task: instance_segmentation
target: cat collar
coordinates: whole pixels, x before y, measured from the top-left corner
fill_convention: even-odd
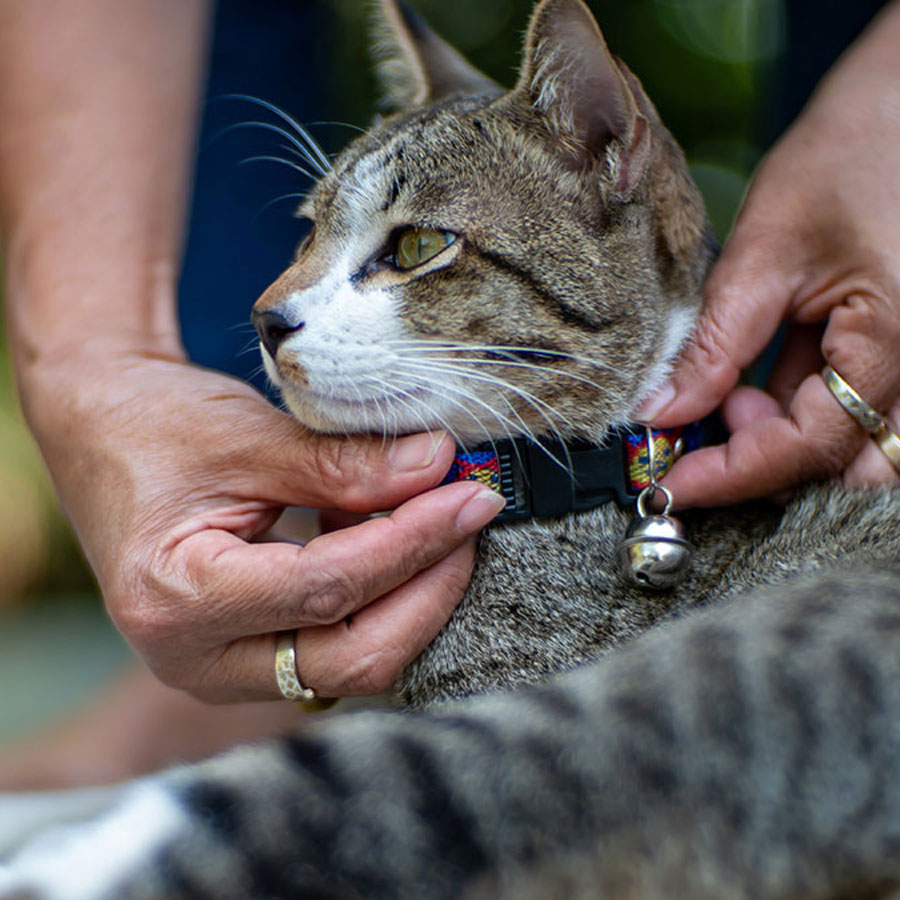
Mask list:
[[[506,507],[494,521],[503,522],[563,515],[567,513],[588,510],[613,501],[624,507],[634,505],[641,491],[650,484],[650,457],[646,427],[629,426],[612,431],[609,441],[601,446],[585,442],[549,440],[533,441],[526,438],[505,439],[479,445],[469,450],[458,448],[454,461],[443,483],[470,480],[480,481],[502,494],[506,500]],[[652,430],[656,478],[662,478],[680,454],[713,442],[711,431],[722,426],[708,419],[682,427]]]

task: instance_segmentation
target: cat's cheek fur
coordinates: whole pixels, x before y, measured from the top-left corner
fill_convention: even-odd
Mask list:
[[[637,394],[638,401],[629,411],[628,419],[633,418],[633,414],[645,399],[653,395],[662,385],[672,372],[676,360],[681,349],[690,336],[696,323],[696,310],[687,308],[677,308],[670,313],[658,361],[650,369]]]
[[[159,779],[148,779],[134,785],[123,793],[119,802],[95,822],[59,826],[40,833],[38,837],[27,843],[7,862],[0,862],[0,898],[38,897],[42,900],[105,900],[120,896],[122,887],[144,866],[157,850],[187,837],[192,827],[188,817],[171,792],[166,790]]]

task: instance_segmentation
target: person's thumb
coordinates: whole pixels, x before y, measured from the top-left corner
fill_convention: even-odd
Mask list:
[[[277,504],[370,513],[394,508],[411,497],[439,484],[451,465],[454,451],[454,442],[443,432],[425,433],[394,438],[324,435],[310,432],[284,414],[273,411],[282,421],[268,422],[265,435],[257,433],[253,455],[244,474],[246,484],[242,494]]]
[[[637,411],[637,420],[664,427],[678,425],[701,418],[715,409],[735,386],[742,370],[755,360],[773,337],[787,310],[796,280],[785,268],[789,262],[775,232],[764,232],[739,220],[734,232],[712,270],[705,286],[705,304],[693,334],[671,376]]]

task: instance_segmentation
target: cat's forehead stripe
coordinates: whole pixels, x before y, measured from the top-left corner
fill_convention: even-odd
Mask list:
[[[393,120],[370,135],[368,140],[361,141],[357,152],[348,155],[334,173],[332,181],[336,190],[348,182],[369,189],[380,189],[382,202],[392,205],[404,183],[395,186],[393,180],[380,184],[375,176],[378,172],[389,169],[393,172],[404,169],[408,160],[417,156],[419,148],[429,146],[433,149],[435,144],[432,138],[459,133],[460,113],[481,109],[489,103],[488,98],[466,98],[433,108],[412,112]],[[479,128],[479,134],[483,140],[488,136]]]

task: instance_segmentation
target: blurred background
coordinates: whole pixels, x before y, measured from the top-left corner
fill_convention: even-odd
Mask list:
[[[368,63],[365,2],[357,0],[271,0],[222,0],[212,59],[213,73],[199,147],[199,169],[182,291],[190,300],[182,316],[186,344],[195,360],[249,377],[259,365],[246,317],[254,298],[287,262],[304,229],[291,214],[306,184],[286,166],[245,163],[250,157],[274,154],[281,140],[266,128],[233,127],[249,120],[278,123],[278,117],[230,94],[250,94],[275,103],[305,122],[330,154],[373,119],[377,94]],[[821,0],[808,4],[771,0],[606,0],[592,3],[610,46],[636,73],[687,154],[717,234],[724,239],[752,171],[767,146],[797,112],[817,77],[870,17],[876,0]],[[4,343],[0,332],[0,740],[35,727],[40,721],[70,706],[125,662],[128,651],[112,630],[20,416]],[[436,29],[497,81],[512,85],[531,0],[409,0]],[[283,48],[282,75],[264,75],[277,36]],[[284,35],[284,16],[295,16],[296,34]],[[210,269],[221,269],[221,283],[212,284]]]

